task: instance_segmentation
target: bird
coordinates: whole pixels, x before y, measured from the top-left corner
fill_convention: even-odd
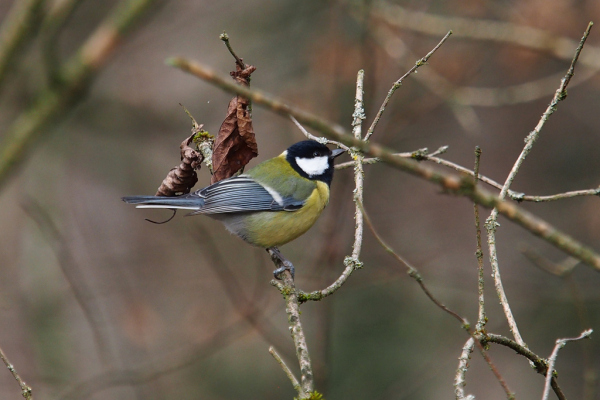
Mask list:
[[[275,278],[280,279],[280,274],[287,269],[294,278],[294,267],[281,253],[277,247],[292,241],[307,232],[315,223],[329,202],[330,190],[334,172],[334,159],[344,153],[343,149],[330,149],[325,145],[314,140],[306,140],[294,144],[277,156],[261,163],[241,175],[225,179],[191,193],[175,197],[153,196],[131,196],[121,198],[126,203],[135,204],[137,208],[152,208],[183,209],[193,211],[187,215],[206,215],[222,222],[228,231],[254,246],[261,247],[274,254],[282,261],[283,266],[273,271]]]

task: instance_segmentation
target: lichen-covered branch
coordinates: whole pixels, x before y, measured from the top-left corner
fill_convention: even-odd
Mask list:
[[[286,313],[288,317],[288,323],[299,363],[301,372],[299,389],[298,391],[299,399],[306,399],[314,390],[314,379],[311,361],[304,331],[300,319],[300,315],[298,293],[294,281],[288,270],[281,274],[283,280],[283,284],[275,285],[276,281],[271,283],[278,287],[284,296],[286,304]],[[268,249],[271,258],[275,265],[279,268],[283,266],[283,261],[276,252]]]

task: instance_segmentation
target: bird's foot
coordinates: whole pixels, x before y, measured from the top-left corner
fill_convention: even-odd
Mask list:
[[[281,275],[285,270],[289,271],[293,280],[295,276],[295,269],[292,263],[287,259],[283,256],[277,247],[273,247],[266,249],[269,253],[274,262],[280,266],[272,272],[276,280],[282,280]]]

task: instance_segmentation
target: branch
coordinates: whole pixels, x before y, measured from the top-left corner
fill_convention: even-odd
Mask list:
[[[593,331],[592,329],[588,329],[575,338],[565,338],[556,340],[556,344],[548,360],[548,372],[546,373],[546,377],[543,395],[542,396],[542,400],[547,400],[548,398],[551,382],[554,372],[554,366],[556,359],[558,355],[558,351],[565,346],[568,342],[580,340],[585,338],[589,338]]]
[[[512,349],[517,353],[527,358],[535,368],[536,372],[546,376],[547,368],[547,361],[540,357],[529,349],[506,337],[500,335],[488,333],[481,338],[481,342],[484,346],[488,343],[494,343],[502,345]],[[558,385],[556,377],[552,376],[551,384],[553,389],[559,400],[566,400],[566,397]]]
[[[403,80],[411,74],[416,72],[419,67],[426,64],[428,60],[443,44],[449,37],[452,33],[452,31],[448,31],[438,44],[424,57],[417,61],[413,67],[393,84],[380,108],[370,127],[365,136],[364,140],[368,140],[372,134],[382,115],[386,107],[395,91],[402,85]]]
[[[361,210],[364,215],[365,221],[374,236],[380,245],[401,264],[407,268],[409,276],[415,280],[429,299],[437,306],[444,311],[449,314],[460,322],[462,326],[475,341],[475,343],[478,347],[482,356],[494,374],[507,395],[509,399],[514,399],[514,395],[507,386],[506,382],[499,372],[486,352],[484,348],[477,338],[475,333],[466,318],[461,317],[458,313],[454,312],[434,297],[425,284],[418,270],[386,244],[375,229],[369,217],[361,204]]]
[[[123,0],[95,31],[78,51],[63,67],[60,72],[62,85],[41,91],[31,106],[18,117],[5,131],[0,146],[0,189],[6,184],[10,175],[14,173],[34,146],[37,140],[50,132],[49,125],[54,123],[69,111],[71,106],[79,100],[90,86],[95,75],[121,40],[123,36],[131,26],[155,0]]]
[[[276,281],[272,281],[272,284],[280,289],[284,295],[286,304],[286,313],[288,316],[288,321],[291,335],[294,342],[296,353],[300,366],[301,376],[300,385],[298,388],[299,399],[307,399],[310,394],[314,391],[314,379],[310,357],[303,328],[300,319],[300,315],[298,293],[295,286],[294,280],[288,269],[280,275],[283,279],[283,285]],[[267,249],[275,265],[279,268],[283,267],[283,261],[276,252],[271,249]]]
[[[21,388],[21,393],[23,397],[27,400],[32,400],[33,398],[32,394],[32,390],[19,375],[13,365],[12,365],[0,347],[0,358],[11,373],[14,378],[18,383]]]
[[[468,369],[468,364],[470,357],[470,355],[473,351],[475,343],[475,339],[472,337],[470,337],[465,344],[462,349],[461,355],[459,357],[459,365],[455,377],[454,383],[455,391],[455,395],[457,400],[475,400],[475,397],[471,395],[465,396],[464,387],[466,383],[465,375]]]
[[[269,346],[269,352],[278,363],[286,374],[290,380],[295,390],[299,393],[301,392],[301,387],[297,379],[289,368],[277,352],[273,346]]]
[[[468,109],[472,111],[472,107],[495,107],[518,104],[535,100],[551,95],[555,92],[555,82],[563,77],[564,71],[541,78],[519,84],[499,87],[483,87],[461,86],[455,84],[438,73],[431,67],[424,74],[415,74],[414,79],[440,98],[450,103],[454,112],[458,109]],[[382,24],[376,26],[372,34],[374,38],[381,48],[392,59],[406,67],[415,56],[408,48],[406,44],[402,53],[392,50],[397,48],[399,43],[404,43],[399,37],[397,32]],[[594,68],[587,68],[580,72],[579,79],[571,85],[577,86],[584,83],[596,75],[599,67]]]
[[[556,92],[554,97],[532,132],[527,136],[525,145],[521,153],[512,168],[503,186],[499,195],[499,199],[504,199],[523,162],[531,150],[541,131],[545,123],[554,112],[559,102],[566,98],[566,89],[574,73],[574,68],[577,62],[582,49],[594,23],[590,23],[587,28],[576,50],[569,69]],[[495,235],[497,227],[498,208],[494,208],[485,223],[488,236],[489,257],[496,290],[512,333],[516,340],[519,344],[525,346],[525,343],[522,338],[513,315],[504,290],[500,274]]]
[[[482,332],[487,322],[487,318],[485,313],[484,290],[484,277],[483,254],[481,239],[481,232],[479,210],[477,203],[473,203],[474,211],[476,234],[476,255],[478,267],[478,318],[476,326],[476,332]],[[479,177],[479,172],[481,149],[477,146],[475,150],[475,155],[476,157],[474,169],[474,185],[477,185]]]
[[[434,170],[428,166],[420,164],[412,160],[408,160],[395,156],[393,151],[386,149],[379,144],[357,140],[342,127],[303,110],[287,105],[283,101],[261,91],[247,89],[229,82],[229,80],[210,69],[199,64],[182,58],[170,58],[166,62],[171,65],[213,84],[228,92],[242,95],[276,113],[287,117],[291,115],[307,126],[318,131],[325,136],[349,146],[354,146],[365,154],[380,159],[392,167],[433,183],[439,186],[447,193],[466,197],[487,208],[497,208],[500,214],[556,247],[578,259],[600,272],[600,255],[590,248],[580,243],[565,233],[555,228],[545,221],[539,218],[515,205],[499,199],[491,193],[479,187],[473,187],[472,181],[468,182],[456,175]],[[322,293],[321,298],[328,294]]]

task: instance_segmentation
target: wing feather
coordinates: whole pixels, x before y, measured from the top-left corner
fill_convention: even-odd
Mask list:
[[[202,208],[192,214],[203,214],[236,213],[258,211],[280,211],[287,210],[291,211],[297,209],[303,204],[292,198],[275,199],[266,188],[252,178],[241,174],[240,176],[224,180],[193,193],[187,196],[195,196],[204,198],[204,204]]]

